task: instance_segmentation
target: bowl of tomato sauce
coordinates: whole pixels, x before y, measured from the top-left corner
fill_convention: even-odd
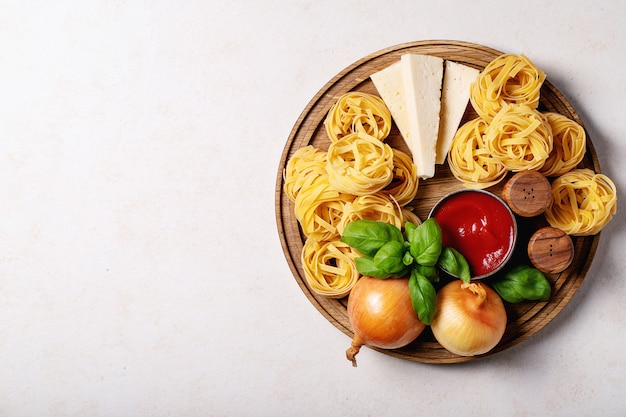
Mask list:
[[[451,193],[443,197],[432,209],[429,216],[436,219],[442,230],[443,245],[456,249],[463,255],[469,264],[471,276],[473,280],[485,279],[495,274],[505,266],[512,256],[514,251],[518,233],[516,218],[509,206],[499,197],[492,193],[485,190],[469,189],[463,189]]]

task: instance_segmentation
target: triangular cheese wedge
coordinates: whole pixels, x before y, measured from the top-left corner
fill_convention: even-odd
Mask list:
[[[406,109],[406,102],[404,85],[402,75],[402,69],[399,61],[371,75],[370,77],[380,96],[385,103],[389,110],[395,123],[408,147],[408,131],[409,127],[408,116]]]
[[[438,137],[441,102],[441,93],[443,74],[443,59],[435,56],[415,54],[406,54],[401,56],[402,77],[406,95],[406,104],[409,124],[407,141],[412,153],[414,162],[417,168],[417,176],[423,179],[433,177],[435,173],[436,148]]]
[[[441,112],[439,132],[437,144],[436,161],[437,164],[443,164],[446,160],[447,155],[454,137],[467,107],[469,100],[471,84],[476,80],[480,72],[479,70],[451,61],[446,61],[442,89]]]

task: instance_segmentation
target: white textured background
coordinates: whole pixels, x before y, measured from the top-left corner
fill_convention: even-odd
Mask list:
[[[624,195],[626,148],[626,4],[619,1],[293,1],[2,1],[0,17],[0,416],[528,416],[620,416],[626,408],[626,274],[624,217],[622,209],[603,234],[595,259],[582,287],[561,314],[534,337],[502,353],[466,365],[438,366],[407,362],[363,348],[357,369],[343,358],[350,341],[317,312],[298,288],[283,256],[274,219],[274,189],[280,155],[294,123],[310,99],[333,76],[357,60],[386,47],[410,41],[434,39],[463,40],[530,57],[571,102],[584,120],[603,168]]]

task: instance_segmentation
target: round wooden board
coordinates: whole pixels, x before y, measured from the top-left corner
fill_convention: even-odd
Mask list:
[[[297,149],[310,144],[326,150],[330,142],[323,127],[323,122],[329,109],[342,94],[351,91],[360,91],[379,95],[368,76],[400,59],[401,55],[408,53],[434,55],[483,70],[487,64],[503,53],[487,47],[471,43],[455,41],[420,41],[395,46],[379,51],[356,62],[341,72],[326,84],[309,103],[296,122],[285,146],[278,170],[275,193],[277,227],[285,256],[297,283],[310,302],[336,327],[351,339],[353,335],[346,311],[347,297],[339,300],[319,296],[310,290],[305,281],[300,259],[303,244],[305,240],[294,214],[293,204],[283,192],[283,171],[289,158]],[[599,239],[599,235],[584,237],[574,237],[575,256],[571,265],[562,273],[546,275],[552,285],[552,294],[549,301],[506,304],[508,323],[505,333],[498,346],[485,355],[473,357],[464,357],[450,353],[437,343],[428,327],[414,342],[404,348],[391,350],[373,348],[382,353],[407,360],[426,363],[454,363],[472,360],[502,351],[528,338],[546,326],[567,304],[578,290],[593,259]],[[420,181],[417,196],[409,205],[421,219],[426,219],[433,205],[443,196],[451,191],[463,188],[445,165],[437,165],[435,178]],[[547,79],[542,86],[539,110],[558,112],[584,125],[579,116],[565,98]],[[540,227],[547,224],[542,216],[529,219],[518,218],[520,233],[515,257],[517,262],[529,263],[525,249],[532,233]],[[600,167],[590,138],[588,136],[587,153],[579,166],[589,168],[600,174]],[[409,152],[395,125],[387,141],[391,146]],[[461,124],[478,116],[469,103]],[[487,190],[501,196],[503,182]],[[346,349],[351,344],[347,338]],[[337,355],[343,355],[343,351],[338,351]]]

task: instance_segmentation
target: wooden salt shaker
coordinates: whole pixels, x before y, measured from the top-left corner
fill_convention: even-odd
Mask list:
[[[532,217],[541,214],[546,210],[550,203],[552,198],[551,186],[546,177],[535,171],[522,171],[512,176],[505,184],[502,192],[502,196],[513,212],[523,217]]]
[[[546,226],[536,231],[530,238],[527,249],[530,260],[536,268],[545,273],[559,273],[566,269],[571,263],[574,257],[574,246],[571,237],[561,230],[550,226]]]

